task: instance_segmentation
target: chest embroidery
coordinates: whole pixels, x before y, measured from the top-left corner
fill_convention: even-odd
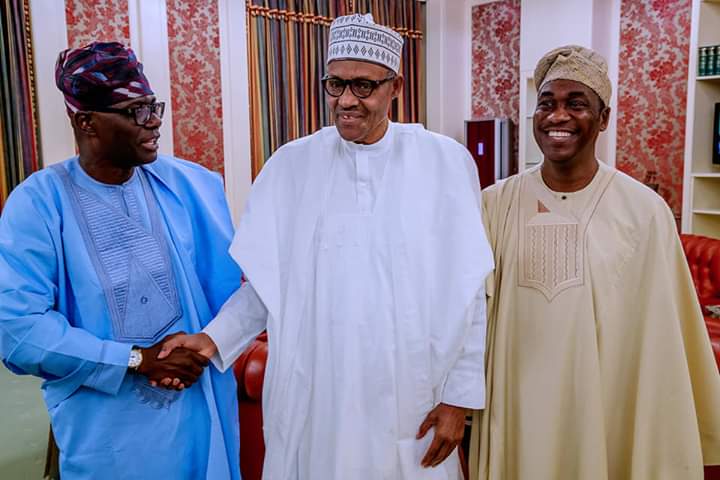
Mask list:
[[[523,176],[519,192],[518,286],[538,289],[550,301],[566,289],[584,284],[585,272],[585,248],[587,227],[601,197],[613,176],[612,172],[600,169],[596,175],[601,175],[580,217],[574,215],[537,183],[530,173]]]
[[[569,219],[550,214],[539,214],[531,219],[531,223],[525,225],[523,234],[524,238],[523,266],[521,270],[524,274],[520,284],[524,286],[534,286],[543,292],[548,299],[552,298],[563,289],[581,283],[583,271],[582,254],[583,249],[579,246],[578,223]]]
[[[60,175],[72,204],[89,256],[102,286],[113,326],[114,339],[118,341],[148,343],[156,340],[181,317],[182,312],[176,290],[174,274],[159,218],[160,214],[142,172],[139,172],[149,214],[151,227],[150,232],[133,218],[92,192],[75,183],[61,164],[53,167]]]

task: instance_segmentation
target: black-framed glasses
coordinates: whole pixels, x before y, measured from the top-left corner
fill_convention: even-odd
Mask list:
[[[135,122],[138,126],[145,126],[154,114],[158,119],[162,119],[165,111],[165,102],[154,102],[152,103],[145,103],[130,107],[124,108],[94,108],[93,111],[108,113],[120,113],[134,118]]]
[[[338,97],[342,96],[348,84],[352,93],[357,97],[362,99],[367,98],[381,85],[396,78],[396,76],[392,75],[386,78],[379,80],[373,80],[361,78],[347,79],[342,79],[337,77],[326,75],[321,79],[325,92],[332,97]]]

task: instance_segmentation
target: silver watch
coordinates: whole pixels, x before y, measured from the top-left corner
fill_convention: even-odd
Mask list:
[[[141,350],[137,348],[132,348],[130,352],[128,363],[128,368],[136,371],[141,364],[143,359]]]

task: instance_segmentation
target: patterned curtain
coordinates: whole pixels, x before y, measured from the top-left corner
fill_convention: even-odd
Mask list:
[[[0,0],[0,182],[0,211],[11,190],[40,167],[40,156],[38,140],[37,115],[33,68],[32,45],[29,5],[29,0]]]
[[[320,80],[324,74],[329,27],[334,18],[353,13],[372,13],[376,23],[390,26],[404,37],[402,72],[405,78],[403,94],[393,103],[391,117],[394,121],[410,123],[425,121],[424,67],[422,48],[424,22],[422,4],[416,0],[397,0],[390,2],[383,0],[247,0],[249,81],[250,95],[252,171],[255,177],[269,156],[284,143],[312,133],[331,122]]]

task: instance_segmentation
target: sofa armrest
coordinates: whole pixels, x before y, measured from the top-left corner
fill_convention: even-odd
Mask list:
[[[238,398],[243,401],[243,399],[260,402],[262,398],[262,390],[264,381],[265,367],[268,353],[267,334],[263,333],[248,347],[238,359],[234,366],[234,372],[238,387]]]

